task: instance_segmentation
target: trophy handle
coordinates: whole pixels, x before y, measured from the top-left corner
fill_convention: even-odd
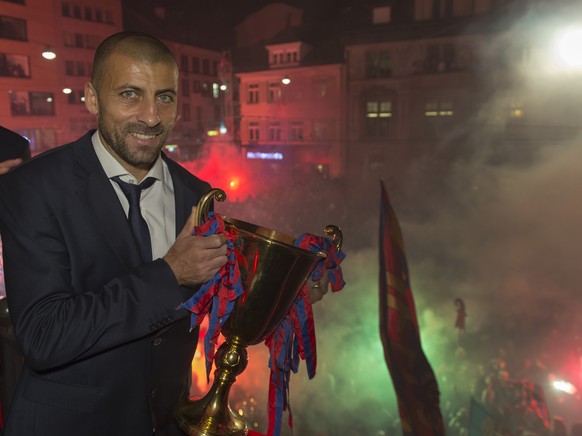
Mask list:
[[[341,230],[338,226],[334,225],[327,225],[324,230],[324,233],[330,237],[335,244],[337,250],[340,252],[343,241],[343,234]]]
[[[200,199],[197,207],[195,219],[195,226],[199,226],[204,222],[208,220],[208,210],[212,199],[215,198],[217,201],[222,202],[226,199],[226,195],[225,191],[219,188],[213,188]]]

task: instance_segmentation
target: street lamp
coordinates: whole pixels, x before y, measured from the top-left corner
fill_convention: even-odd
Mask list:
[[[48,60],[52,60],[56,58],[56,53],[52,50],[50,46],[46,46],[42,53],[42,55],[43,57]]]
[[[287,85],[291,83],[291,79],[287,76],[286,76],[282,78],[281,82],[283,85]]]

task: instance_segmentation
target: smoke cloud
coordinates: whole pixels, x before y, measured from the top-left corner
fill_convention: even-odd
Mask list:
[[[530,380],[543,387],[551,416],[562,416],[569,427],[577,421],[582,401],[580,394],[570,395],[555,391],[550,382],[564,378],[582,390],[582,318],[582,277],[579,264],[582,257],[582,203],[579,199],[582,185],[582,147],[572,110],[580,107],[580,77],[533,69],[518,69],[511,87],[491,91],[475,115],[427,153],[369,180],[342,182],[308,178],[278,191],[266,189],[258,195],[216,206],[218,212],[294,235],[307,231],[320,234],[327,223],[343,227],[346,258],[342,265],[346,286],[340,293],[330,294],[314,306],[318,347],[318,368],[316,378],[309,381],[303,368],[291,378],[291,403],[295,435],[399,435],[398,411],[379,336],[378,301],[378,229],[379,179],[383,177],[402,228],[423,346],[436,374],[441,392],[441,406],[451,434],[457,434],[452,423],[456,414],[466,414],[471,396],[480,399],[484,388],[484,377],[498,371],[501,363],[510,378]],[[266,430],[268,373],[266,347],[259,345],[250,348],[250,366],[239,378],[233,390],[233,403],[262,430]],[[502,134],[514,127],[506,111],[516,96],[535,121],[518,127],[529,133],[529,141],[500,141]],[[455,330],[455,298],[463,298],[468,314],[465,333]],[[524,40],[522,23],[498,40],[489,40],[486,55],[508,42],[517,40],[514,31]],[[272,183],[254,172],[246,178],[267,187]],[[530,34],[549,36],[549,30],[530,27]],[[254,409],[242,403],[252,397]],[[525,24],[532,25],[534,19],[526,17]],[[221,165],[231,165],[221,157]]]

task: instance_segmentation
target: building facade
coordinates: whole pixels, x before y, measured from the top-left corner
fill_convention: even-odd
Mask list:
[[[23,0],[0,0],[0,124],[18,132],[30,139],[32,154],[37,153],[77,138],[88,129],[95,126],[95,119],[85,108],[83,100],[84,85],[90,74],[93,51],[104,37],[121,29],[121,4],[119,0],[106,0],[97,3],[88,1]],[[41,55],[48,48],[57,55],[55,59],[46,59]]]
[[[285,175],[309,173],[317,173],[324,177],[339,177],[345,170],[345,145],[342,141],[345,124],[343,120],[345,109],[343,100],[345,93],[345,70],[343,64],[332,64],[302,67],[298,61],[293,65],[286,65],[287,54],[300,52],[299,45],[295,44],[269,46],[271,59],[277,59],[277,66],[266,70],[238,74],[241,112],[240,137],[242,152],[248,159],[267,160]]]
[[[84,85],[90,78],[93,54],[100,42],[108,36],[123,29],[122,0],[106,0],[95,2],[88,0],[0,0],[0,124],[25,136],[30,140],[32,153],[37,153],[78,138],[89,129],[97,127],[95,117],[86,110],[84,103]],[[220,87],[227,79],[219,76],[220,66],[223,61],[222,53],[172,41],[164,40],[176,57],[180,70],[179,120],[169,140],[168,149],[180,158],[187,159],[191,157],[210,132],[218,131],[224,124],[223,112],[230,108],[224,102]],[[48,48],[57,56],[53,59],[46,59],[41,54]]]

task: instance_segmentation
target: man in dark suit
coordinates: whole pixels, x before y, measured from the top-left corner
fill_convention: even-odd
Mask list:
[[[188,396],[192,361],[199,332],[190,330],[189,311],[176,309],[227,262],[225,236],[192,237],[194,206],[210,187],[163,154],[162,148],[177,116],[178,67],[166,45],[146,34],[123,32],[107,38],[96,50],[91,81],[85,88],[86,107],[98,118],[98,130],[30,160],[0,178],[0,229],[3,242],[7,300],[15,332],[24,357],[24,365],[6,422],[3,436],[172,436],[182,434],[172,419],[172,407],[181,396]],[[145,180],[138,211],[147,224],[145,238],[137,236],[132,225],[136,210],[122,183],[139,184]]]

